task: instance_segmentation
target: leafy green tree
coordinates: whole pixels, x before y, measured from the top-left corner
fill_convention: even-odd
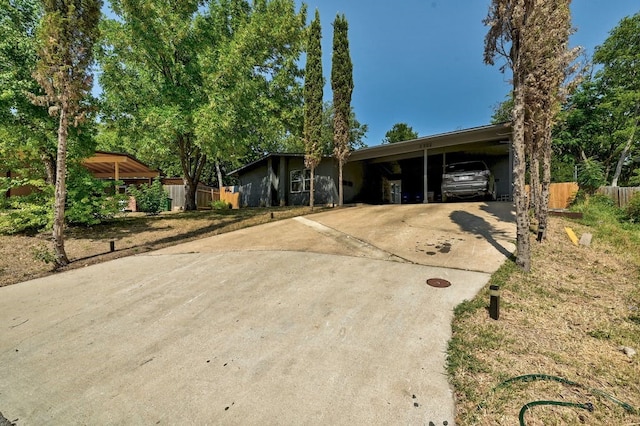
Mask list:
[[[413,130],[413,128],[406,123],[396,123],[390,130],[385,133],[385,137],[381,143],[393,143],[410,140],[417,139],[419,134]]]
[[[351,99],[354,86],[353,79],[353,67],[350,55],[348,36],[348,23],[345,16],[338,14],[334,22],[332,66],[331,79],[331,84],[333,92],[334,120],[334,155],[338,161],[339,169],[339,206],[343,205],[344,198],[343,187],[343,167],[347,160],[350,152],[349,146],[351,103]]]
[[[112,0],[111,5],[118,19],[104,21],[104,39],[100,57],[103,71],[101,82],[104,92],[104,121],[135,142],[137,154],[154,166],[178,164],[186,187],[185,209],[196,209],[195,197],[197,185],[208,165],[224,162],[236,162],[278,139],[301,134],[302,91],[298,79],[302,75],[296,64],[304,41],[305,11],[296,14],[293,0],[261,0],[251,3],[245,0],[195,1],[160,0],[153,3],[141,0]]]
[[[35,33],[43,14],[42,2],[38,0],[0,0],[0,76],[0,162],[4,168],[8,168],[24,177],[36,179],[45,176],[48,184],[53,184],[55,179],[56,131],[56,120],[50,117],[46,108],[34,105],[26,93],[45,94],[32,77],[37,58]]]
[[[304,133],[305,155],[305,167],[310,168],[310,207],[314,208],[315,169],[322,159],[322,130],[323,108],[323,95],[324,79],[322,69],[321,34],[320,14],[316,8],[315,16],[310,26],[307,47],[307,57],[304,90]]]
[[[605,180],[610,176],[616,160],[618,149],[618,144],[613,134],[617,128],[617,118],[612,115],[606,105],[602,101],[604,88],[600,79],[591,78],[584,81],[568,100],[563,109],[560,120],[554,132],[554,143],[559,155],[580,159],[584,162],[590,158],[602,164]]]
[[[493,113],[491,119],[491,124],[498,124],[508,122],[510,122],[512,118],[512,114],[514,106],[513,94],[514,93],[510,92],[503,101],[496,104],[493,108]]]
[[[194,114],[196,109],[206,101],[196,50],[198,36],[194,27],[193,17],[198,11],[198,1],[171,2],[167,1],[147,2],[131,0],[113,0],[110,5],[118,18],[102,21],[103,40],[99,58],[103,72],[100,81],[103,91],[103,121],[108,127],[117,130],[117,134],[135,143],[144,160],[155,159],[150,164],[156,166],[163,161],[168,162],[178,158],[182,175],[187,189],[186,209],[195,209],[195,190],[207,157],[195,142]]]
[[[98,25],[102,3],[100,0],[44,0],[44,16],[38,32],[38,59],[34,73],[34,77],[44,91],[44,94],[32,94],[32,100],[36,105],[48,106],[50,115],[58,117],[58,132],[56,162],[56,175],[54,205],[53,235],[55,266],[60,267],[69,263],[64,247],[64,226],[66,195],[67,156],[69,128],[77,125],[84,120],[87,108],[85,101],[89,95],[92,87],[90,68],[93,62],[93,46],[99,35]]]
[[[204,85],[208,98],[208,103],[200,108],[196,116],[196,133],[198,142],[209,156],[217,162],[224,162],[237,165],[239,160],[248,156],[273,151],[273,147],[287,146],[297,139],[302,139],[303,127],[303,89],[299,81],[303,75],[297,64],[306,40],[306,6],[296,13],[294,0],[259,0],[250,5],[248,1],[233,0],[224,2],[211,2],[200,27],[207,29],[208,38],[218,42],[205,45],[204,53],[201,57]],[[230,12],[225,4],[230,3]]]
[[[555,130],[555,142],[557,151],[562,155],[579,159],[582,163],[597,162],[602,168],[604,182],[616,186],[622,181],[627,181],[632,177],[636,164],[634,158],[640,155],[640,134],[637,130],[640,113],[640,76],[639,72],[640,54],[640,13],[623,19],[611,32],[603,44],[597,48],[593,60],[599,71],[583,81],[569,99],[562,112],[562,119]],[[582,174],[593,167],[582,166],[578,168]]]
[[[624,166],[639,147],[640,139],[640,133],[637,129],[640,121],[640,12],[633,16],[623,18],[617,26],[611,31],[609,36],[602,45],[596,48],[593,58],[594,63],[603,66],[595,77],[600,79],[605,89],[600,100],[615,118],[615,128],[609,130],[619,147],[618,158],[611,181],[611,186],[617,186]]]

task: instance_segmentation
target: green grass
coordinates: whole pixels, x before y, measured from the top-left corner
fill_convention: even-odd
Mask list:
[[[637,252],[640,245],[640,223],[634,222],[630,220],[624,210],[615,206],[611,199],[601,195],[594,195],[572,206],[572,210],[583,213],[583,218],[577,222],[590,228],[596,238],[609,244],[621,251],[633,250]]]
[[[592,401],[596,408],[593,413],[568,409],[534,408],[527,413],[527,423],[538,424],[640,424],[640,414],[628,412],[592,390],[606,392],[638,409],[640,405],[640,357],[629,361],[619,350],[620,345],[640,349],[640,224],[631,222],[622,210],[616,208],[607,200],[596,196],[577,205],[572,209],[583,213],[583,218],[572,225],[561,219],[554,219],[555,234],[546,243],[533,245],[533,271],[528,274],[521,272],[513,260],[506,261],[474,299],[463,302],[455,308],[447,357],[447,371],[456,396],[456,424],[517,424],[517,415],[523,405],[534,400]],[[576,388],[556,383],[534,383],[498,390],[498,385],[506,379],[532,373],[558,376],[578,382],[582,387]],[[488,319],[489,285],[499,285],[502,292],[500,321]],[[572,246],[562,229],[570,225],[579,233],[593,233],[592,247]]]

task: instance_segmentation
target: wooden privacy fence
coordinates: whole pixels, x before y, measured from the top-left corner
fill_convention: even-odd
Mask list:
[[[223,192],[219,195],[219,199],[231,204],[232,209],[239,209],[240,205],[239,204],[239,199],[240,193],[235,191],[234,187],[224,187]]]
[[[569,207],[575,196],[579,188],[578,184],[574,182],[569,182],[565,183],[552,183],[550,186],[550,195],[549,208],[554,209],[565,209]],[[615,202],[618,207],[624,208],[629,202],[633,195],[640,192],[640,187],[619,187],[603,186],[596,191],[610,198]],[[529,187],[527,184],[527,191],[529,191]]]
[[[563,183],[554,183],[550,184],[550,191],[549,208],[554,209],[567,209],[575,197],[575,196],[579,188],[577,183],[573,182],[567,182]]]
[[[196,204],[198,209],[210,209],[212,201],[219,199],[218,191],[211,187],[203,185],[199,185],[196,192]],[[179,209],[184,209],[185,189],[183,184],[170,184],[164,186],[172,200],[172,209],[176,210]]]
[[[563,183],[551,183],[550,188],[549,209],[565,209],[569,207],[575,196],[579,188],[577,183],[573,182],[567,182]],[[527,184],[526,189],[527,193],[530,190]]]
[[[622,208],[626,206],[629,202],[633,195],[640,192],[640,187],[618,187],[604,186],[599,188],[597,192],[601,194],[605,195],[610,198],[615,202],[617,206]]]

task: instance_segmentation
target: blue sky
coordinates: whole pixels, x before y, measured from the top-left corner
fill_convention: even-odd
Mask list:
[[[489,124],[494,106],[505,98],[510,89],[510,73],[501,74],[498,66],[488,66],[483,63],[484,39],[487,29],[482,22],[487,13],[490,0],[306,0],[309,22],[318,8],[321,16],[324,76],[327,82],[324,92],[325,100],[331,100],[330,80],[333,21],[338,13],[345,14],[349,24],[350,51],[354,68],[354,89],[352,104],[359,121],[370,128],[365,141],[369,146],[378,145],[395,123],[405,122],[422,136],[430,135]],[[640,12],[639,0],[572,0],[572,22],[577,31],[571,38],[571,46],[583,46],[590,57],[596,46],[602,43],[622,18]],[[302,0],[295,0],[299,7]]]
[[[354,90],[352,102],[358,120],[369,126],[366,142],[370,147],[379,144],[388,130],[397,122],[405,122],[423,136],[489,124],[494,105],[503,100],[510,89],[510,74],[501,74],[498,66],[488,66],[483,63],[484,38],[487,28],[481,23],[487,13],[490,0],[306,0],[309,21],[313,16],[316,8],[320,11],[323,34],[322,46],[324,71],[327,82],[324,93],[326,101],[331,99],[330,78],[333,21],[338,13],[344,13],[349,23],[350,50],[354,69]],[[605,40],[610,30],[625,16],[632,15],[640,11],[638,0],[572,0],[573,25],[578,29],[571,40],[572,46],[581,45],[591,56],[594,48]]]

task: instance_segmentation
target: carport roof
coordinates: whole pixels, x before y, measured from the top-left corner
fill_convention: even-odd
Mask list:
[[[83,161],[83,166],[87,168],[95,177],[103,179],[140,178],[153,178],[159,176],[161,172],[152,169],[132,156],[127,154],[101,151],[96,151],[95,155]]]
[[[353,151],[350,155],[348,161],[357,161],[396,156],[406,154],[422,152],[426,149],[437,149],[477,143],[498,142],[507,142],[511,140],[511,124],[507,122],[498,124],[483,126],[417,138],[417,139],[389,144],[385,144]],[[270,157],[305,157],[300,153],[270,153],[227,174],[231,176],[246,172],[261,164]]]
[[[510,122],[478,127],[434,135],[422,137],[412,140],[389,144],[385,144],[358,150],[351,153],[348,161],[356,161],[373,159],[383,157],[393,156],[424,151],[424,149],[433,149],[451,147],[459,145],[465,145],[484,142],[506,142],[511,140],[512,129]]]

